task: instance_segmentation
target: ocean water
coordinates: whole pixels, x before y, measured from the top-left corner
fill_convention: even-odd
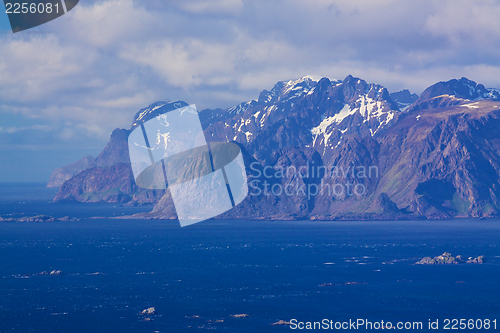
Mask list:
[[[269,325],[280,320],[300,322],[319,322],[325,319],[340,323],[361,319],[372,322],[423,322],[420,332],[444,331],[445,319],[491,320],[489,331],[494,331],[493,320],[500,326],[500,219],[477,220],[372,222],[250,221],[211,220],[181,229],[176,221],[121,220],[109,218],[151,209],[107,204],[49,204],[56,191],[36,184],[0,184],[0,216],[45,214],[59,217],[68,215],[82,219],[76,222],[19,223],[0,222],[0,332],[152,332],[198,332],[211,329],[223,332],[270,332],[303,331],[293,326]],[[432,266],[414,265],[421,257],[438,255],[446,252],[467,257],[485,255],[488,262],[482,265],[450,265]],[[156,307],[155,315],[146,316],[138,314],[148,307]],[[62,275],[34,275],[41,272],[61,269]],[[439,330],[428,330],[429,320],[438,322]],[[239,319],[230,315],[247,314]]]

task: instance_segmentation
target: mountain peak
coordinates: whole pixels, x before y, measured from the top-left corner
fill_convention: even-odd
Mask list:
[[[454,79],[447,81],[442,81],[435,84],[426,89],[420,96],[420,100],[429,99],[443,95],[447,95],[469,100],[486,99],[493,99],[497,100],[500,99],[500,94],[498,90],[494,89],[487,89],[483,84],[479,84],[463,76],[460,80]]]
[[[492,88],[485,88],[484,84],[479,84],[463,76],[462,78],[439,82],[425,89],[418,99],[410,108],[410,110],[428,109],[432,108],[443,107],[460,104],[469,101],[473,101],[485,99],[500,101],[500,90]]]
[[[300,78],[292,80],[286,81],[282,81],[288,84],[297,84],[305,81],[312,82],[317,82],[321,80],[322,78],[321,76],[311,75],[307,75]]]
[[[179,101],[173,102],[167,99],[165,100],[161,100],[156,102],[152,104],[147,107],[140,110],[135,114],[132,124],[131,129],[132,130],[141,124],[157,116],[159,112],[164,113],[166,107],[168,111],[181,107],[189,105],[183,101]],[[159,110],[163,108],[163,111]]]
[[[277,82],[274,86],[270,91],[264,89],[260,94],[258,100],[259,103],[275,103],[281,101],[290,100],[308,92],[310,90],[317,84],[319,80],[315,77],[308,75],[297,79]]]
[[[399,108],[404,111],[407,108],[419,98],[420,97],[416,94],[412,93],[407,89],[406,89],[396,92],[390,93],[390,98],[397,103]]]

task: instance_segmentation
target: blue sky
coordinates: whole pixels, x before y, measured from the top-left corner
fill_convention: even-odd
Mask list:
[[[357,0],[275,1],[263,0],[162,0],[135,1],[131,0],[81,0],[78,6],[66,15],[39,27],[15,34],[9,33],[6,14],[0,12],[0,181],[46,181],[53,169],[73,162],[88,154],[96,156],[106,143],[112,130],[117,127],[128,128],[136,111],[160,99],[179,99],[202,108],[227,107],[256,98],[261,90],[271,88],[275,82],[311,75],[341,79],[350,74],[384,86],[393,92],[405,88],[417,93],[436,82],[465,76],[488,87],[500,87],[500,2],[493,0]]]

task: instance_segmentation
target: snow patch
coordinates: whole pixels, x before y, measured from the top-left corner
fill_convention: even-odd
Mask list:
[[[339,124],[347,117],[356,113],[357,111],[357,109],[351,110],[349,105],[347,104],[346,103],[342,109],[341,109],[339,113],[332,117],[327,118],[330,119],[331,119],[332,122],[337,122],[335,123]]]
[[[264,110],[268,111],[264,114],[260,120],[260,124],[262,128],[266,119],[271,113],[272,112],[277,109],[277,106],[275,105],[271,105],[273,106],[266,107]]]
[[[463,107],[474,108],[472,109],[480,108],[480,107],[476,101],[475,103],[471,103],[463,105],[461,106]]]
[[[232,107],[227,110],[228,113],[233,114],[239,114],[243,112],[244,112],[250,108],[253,101],[247,101],[249,102],[244,102],[236,106]]]

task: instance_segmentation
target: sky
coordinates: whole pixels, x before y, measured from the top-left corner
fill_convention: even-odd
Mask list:
[[[0,4],[0,182],[46,182],[53,169],[72,163],[89,154],[95,157],[102,150],[114,128],[129,128],[134,114],[140,109],[160,99],[183,100],[199,108],[226,108],[258,97],[260,91],[272,88],[277,81],[294,79],[309,75],[341,80],[349,74],[386,87],[390,92],[406,89],[418,94],[434,83],[464,76],[488,87],[500,88],[500,3],[496,0],[313,0],[309,1],[281,0],[100,0],[80,0],[79,4],[64,16],[38,27],[14,34],[10,30],[4,7]]]

